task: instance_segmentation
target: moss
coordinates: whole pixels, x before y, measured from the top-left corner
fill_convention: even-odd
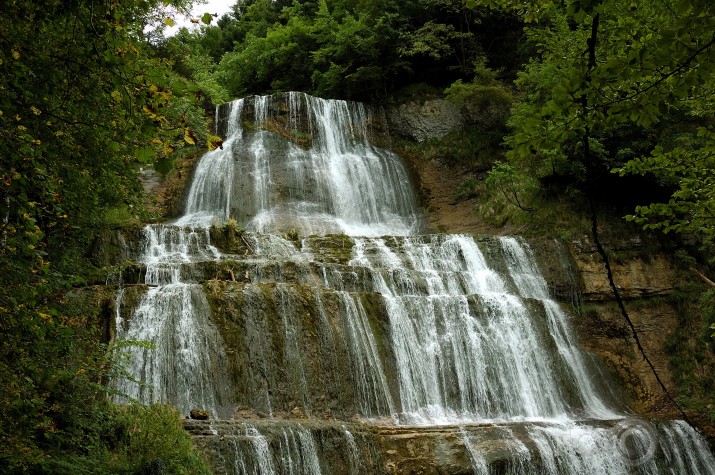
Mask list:
[[[354,243],[351,237],[344,234],[332,234],[334,235],[314,236],[310,236],[307,241],[309,247],[318,257],[323,262],[328,263],[347,264],[349,260],[353,258],[353,247]]]
[[[245,232],[238,224],[235,220],[231,220],[221,226],[212,226],[209,230],[212,245],[224,253],[240,255],[253,254],[253,248],[249,245],[249,241],[246,239]]]
[[[310,149],[313,144],[313,135],[308,131],[302,131],[294,129],[290,129],[289,130],[285,115],[282,120],[279,118],[271,117],[266,124],[266,129],[271,132],[275,133],[289,140],[293,143],[306,150]]]

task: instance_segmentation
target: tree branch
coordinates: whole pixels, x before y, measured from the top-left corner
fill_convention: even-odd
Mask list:
[[[697,268],[691,267],[690,266],[690,270],[696,274],[704,283],[711,287],[715,288],[715,282],[714,282],[701,272],[696,269]]]
[[[656,87],[671,77],[681,72],[689,67],[690,65],[697,57],[715,44],[715,34],[709,42],[708,42],[702,47],[697,50],[689,57],[674,69],[668,73],[665,74],[657,80],[645,88],[637,91],[628,96],[610,101],[599,105],[593,109],[608,107],[623,102],[629,101],[643,94]]]

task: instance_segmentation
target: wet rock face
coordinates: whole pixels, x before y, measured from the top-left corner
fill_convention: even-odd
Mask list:
[[[217,473],[238,473],[309,475],[388,475],[409,474],[432,475],[471,475],[475,473],[504,474],[613,473],[662,473],[659,467],[669,467],[675,456],[679,436],[683,440],[697,438],[697,434],[682,423],[668,423],[634,419],[606,421],[592,421],[554,426],[547,423],[521,423],[468,424],[456,426],[410,427],[380,426],[336,421],[254,420],[228,421],[198,421],[187,419],[184,425]],[[647,460],[623,445],[613,445],[609,442],[624,436],[635,438],[631,442],[650,447]],[[681,469],[686,468],[682,459],[674,464]],[[685,453],[684,460],[695,454]]]
[[[618,307],[601,257],[588,239],[572,243],[570,247],[580,280],[581,315],[574,322],[584,347],[606,362],[611,372],[618,378],[631,407],[640,413],[651,414],[667,414],[675,411],[637,346],[631,330]],[[679,287],[675,265],[665,254],[645,256],[637,252],[638,246],[630,243],[627,257],[610,261],[613,278],[636,330],[640,343],[671,394],[676,394],[676,389],[672,380],[667,348],[669,338],[678,326],[678,310],[668,297]]]
[[[536,450],[520,423],[507,427],[480,425],[462,427],[444,426],[437,428],[419,427],[384,427],[335,421],[255,420],[207,422],[187,419],[184,425],[217,473],[231,472],[236,467],[244,467],[236,473],[253,473],[252,468],[260,466],[262,470],[254,473],[280,473],[348,475],[366,474],[379,475],[413,474],[434,475],[470,475],[474,473],[473,461],[470,456],[470,448],[477,447],[490,473],[508,473],[519,466],[518,446]],[[530,467],[536,471],[540,462],[535,461]]]
[[[187,420],[186,425],[218,473],[315,475],[319,474],[630,473],[626,459],[613,456],[619,445],[612,426],[624,412],[608,389],[609,380],[595,359],[578,348],[566,306],[580,303],[575,268],[556,241],[543,241],[534,254],[523,239],[421,234],[422,224],[404,167],[392,153],[375,154],[367,139],[366,108],[289,93],[277,101],[265,96],[233,102],[225,111],[229,120],[218,124],[230,136],[222,150],[205,154],[196,169],[184,216],[171,223],[145,226],[143,250],[132,271],[145,286],[122,287],[117,294],[116,328],[119,339],[154,341],[157,351],[137,350],[131,380],[121,381],[121,391],[144,403],[170,403],[192,418],[191,408],[205,408],[212,421]],[[684,433],[677,439],[698,449],[698,456],[710,463],[700,440],[673,422],[663,430]],[[422,126],[424,134],[441,133],[444,120]],[[438,104],[433,111],[408,113],[414,117],[447,115]],[[309,108],[312,127],[305,127],[300,107]],[[665,459],[674,460],[673,453],[662,449]]]
[[[584,425],[583,437],[596,438],[602,445],[588,463],[608,462],[606,439],[614,437],[601,422],[578,421],[578,426],[563,428],[548,424],[510,422],[482,425],[415,427],[394,425],[404,408],[398,407],[399,382],[392,345],[394,335],[385,298],[373,290],[378,275],[367,271],[367,260],[377,261],[382,253],[403,260],[413,246],[433,239],[432,245],[444,244],[450,239],[440,236],[367,240],[340,235],[311,237],[295,240],[214,229],[221,235],[220,248],[237,252],[218,261],[194,262],[185,275],[202,286],[210,307],[211,319],[223,339],[235,408],[230,420],[196,421],[188,419],[186,425],[217,473],[364,474],[458,474],[479,473],[556,473],[542,468],[545,447],[555,447],[550,462],[576,463],[565,459],[576,452]],[[563,243],[549,240],[532,244],[535,261],[547,271],[548,293],[561,295],[560,300],[567,305],[573,298],[574,268],[568,256],[561,256]],[[503,283],[509,289],[520,288],[528,295],[536,275],[512,270],[508,252],[503,239],[485,238],[474,239],[496,275],[512,276]],[[359,307],[364,310],[364,332],[369,328],[385,377],[385,388],[373,377],[367,362],[351,346],[351,321],[360,320],[360,313],[349,314]],[[396,274],[396,263],[379,274],[384,278],[398,278],[415,297],[427,291],[427,278],[416,271],[407,285],[407,270]],[[542,303],[532,296],[523,302],[534,322],[546,320]],[[474,318],[488,317],[477,310],[483,302],[473,295],[467,300]],[[126,310],[133,306],[128,299],[147,290],[136,285],[125,290]],[[469,247],[460,247],[460,251],[444,256],[444,263],[463,259]],[[578,396],[566,390],[561,398],[571,406],[578,405]],[[392,395],[395,406],[391,409],[381,397],[381,390]],[[613,358],[623,358],[629,349],[613,347]],[[632,361],[615,362],[632,369]],[[271,254],[262,254],[271,242]],[[581,473],[570,468],[564,473]],[[611,354],[600,352],[608,361]]]
[[[343,335],[347,330],[341,316],[343,302],[340,295],[326,290],[322,291],[296,283],[288,285],[271,282],[257,283],[229,282],[215,288],[208,287],[208,293],[213,311],[214,320],[222,335],[231,360],[230,377],[235,383],[235,400],[242,415],[270,415],[286,417],[336,417],[347,421],[361,411],[353,387],[353,375],[350,370],[351,354]],[[376,308],[371,324],[377,329],[387,317],[380,302],[374,294],[363,295],[364,303]],[[380,348],[388,346],[386,341],[378,341]]]
[[[310,421],[300,422],[274,419],[270,420],[221,421],[209,422],[186,420],[185,428],[191,434],[207,460],[217,473],[261,473],[314,475],[320,473],[337,475],[374,474],[385,474],[381,457],[380,448],[374,435],[369,429],[354,424],[335,422]]]

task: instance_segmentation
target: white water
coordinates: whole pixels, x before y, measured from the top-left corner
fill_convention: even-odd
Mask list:
[[[346,333],[351,353],[351,366],[354,377],[355,393],[360,404],[361,414],[368,416],[392,415],[396,413],[395,406],[391,396],[373,332],[371,328],[365,311],[359,301],[355,301],[348,292],[337,292],[342,304],[341,311],[345,314]]]
[[[310,263],[313,255],[276,234],[294,229],[299,235],[337,233],[354,236],[352,256],[347,270],[322,270],[321,288],[333,292],[339,304],[359,415],[368,420],[424,426],[458,424],[475,473],[490,473],[490,442],[472,436],[469,424],[496,423],[509,448],[509,471],[516,473],[549,473],[715,473],[715,461],[701,435],[679,420],[654,427],[632,423],[610,403],[608,387],[596,378],[592,358],[578,348],[569,323],[569,315],[554,301],[527,245],[514,238],[499,238],[499,249],[486,249],[467,235],[412,236],[422,230],[422,222],[404,166],[395,155],[372,146],[367,140],[370,115],[364,106],[291,93],[287,97],[287,126],[310,137],[307,149],[275,134],[274,97],[252,97],[254,130],[243,130],[247,100],[238,100],[224,107],[227,136],[223,149],[207,153],[197,166],[184,215],[173,224],[147,226],[143,262],[147,268],[145,283],[150,287],[126,322],[117,314],[118,339],[152,341],[156,349],[132,348],[131,377],[118,382],[118,389],[143,403],[164,402],[175,404],[184,412],[198,406],[220,416],[231,403],[222,340],[210,321],[210,310],[201,286],[192,283],[192,265],[222,258],[210,243],[207,227],[235,217],[247,230],[263,233],[250,236],[257,259]],[[303,475],[321,473],[319,452],[311,431],[299,427],[285,427],[276,441],[248,426],[235,442],[234,473]],[[275,289],[293,398],[310,414],[310,392],[290,285],[278,283]],[[380,295],[389,316],[388,345],[397,368],[388,368],[379,351],[378,338],[359,299],[347,289],[351,286]],[[327,320],[319,286],[314,292],[321,318]],[[525,424],[525,434],[512,433],[508,424]],[[346,429],[346,439],[352,458],[355,441]],[[270,390],[265,388],[267,411],[272,415]],[[396,385],[387,379],[387,369],[398,375]]]
[[[280,451],[283,469],[283,473],[290,475],[319,475],[322,473],[314,440],[310,431],[300,426],[293,428],[286,428],[282,429],[283,435],[280,442]]]
[[[488,266],[481,251],[472,238],[454,235],[423,238],[395,238],[392,243],[399,253],[390,248],[382,238],[356,238],[353,265],[368,267],[372,273],[373,290],[382,294],[388,308],[393,347],[397,360],[400,388],[401,421],[411,424],[452,424],[466,421],[563,419],[578,415],[602,418],[619,417],[599,398],[599,392],[587,378],[581,353],[574,344],[563,311],[544,293],[540,294],[544,307],[541,313],[534,313],[533,303],[522,299],[544,290],[545,286],[534,286],[542,278],[529,267],[531,260],[517,266],[510,262],[509,274],[524,296],[509,293],[507,282]],[[509,252],[526,252],[515,240],[505,239],[500,242]],[[579,392],[580,405],[568,405],[566,392]],[[563,368],[568,368],[572,385],[563,385]],[[560,350],[556,353],[545,350],[554,345]]]
[[[119,314],[116,323],[118,341],[137,342],[122,349],[127,353],[126,376],[114,382],[117,389],[123,395],[117,399],[121,402],[131,399],[146,404],[158,402],[176,405],[184,414],[195,408],[208,409],[214,417],[224,413],[231,401],[220,334],[210,322],[210,308],[200,285],[185,282],[182,272],[186,265],[201,259],[217,259],[218,251],[210,245],[207,231],[186,229],[173,226],[151,225],[144,228],[144,250],[141,261],[146,265],[145,283],[150,287],[135,309],[132,317],[126,322]],[[126,290],[122,289],[118,297],[124,297]],[[118,308],[124,302],[118,298]]]
[[[364,466],[361,460],[361,454],[354,437],[352,433],[348,429],[343,426],[343,428],[345,439],[348,445],[349,452],[350,468],[349,474],[353,475],[357,475],[361,474],[364,470]]]
[[[341,101],[329,101],[298,93],[289,93],[286,101],[290,109],[286,126],[298,128],[302,117],[308,122],[308,132],[285,131],[308,137],[308,149],[287,141],[277,145],[277,135],[262,128],[271,123],[272,97],[253,97],[256,132],[249,134],[236,132],[233,147],[234,165],[242,176],[233,186],[241,193],[250,192],[250,196],[231,203],[245,229],[261,232],[285,232],[295,228],[301,235],[345,232],[349,235],[409,234],[418,230],[421,224],[407,172],[397,156],[386,150],[373,147],[367,140],[367,124],[370,116],[363,105]],[[228,105],[229,111],[242,107],[243,99]]]

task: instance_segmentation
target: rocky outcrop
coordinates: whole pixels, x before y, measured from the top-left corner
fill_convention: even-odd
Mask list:
[[[613,374],[619,379],[633,409],[644,414],[676,414],[677,410],[668,399],[650,366],[639,349],[632,331],[616,302],[602,259],[589,239],[584,238],[572,243],[571,249],[580,280],[582,302],[580,315],[575,321],[583,346],[606,362]],[[675,397],[677,392],[673,381],[668,352],[668,343],[678,324],[678,310],[670,298],[679,285],[675,264],[664,254],[646,255],[638,252],[638,243],[631,243],[630,247],[616,244],[610,247],[618,249],[621,255],[610,262],[614,280],[642,347],[668,391]]]
[[[163,175],[152,169],[145,169],[140,174],[140,179],[145,192],[145,203],[149,211],[162,218],[175,218],[182,213],[186,196],[196,163],[205,150],[200,150],[176,158],[169,172]]]
[[[623,299],[636,299],[667,296],[676,290],[676,268],[670,259],[664,254],[646,255],[632,254],[630,257],[612,259],[611,266],[614,280]],[[577,241],[574,247],[583,286],[583,296],[586,301],[595,302],[613,301],[613,292],[609,283],[603,261],[593,246]]]
[[[458,107],[443,99],[433,99],[422,102],[410,102],[388,106],[386,110],[389,127],[394,134],[412,139],[418,142],[441,137],[462,127],[464,123],[464,119]]]

